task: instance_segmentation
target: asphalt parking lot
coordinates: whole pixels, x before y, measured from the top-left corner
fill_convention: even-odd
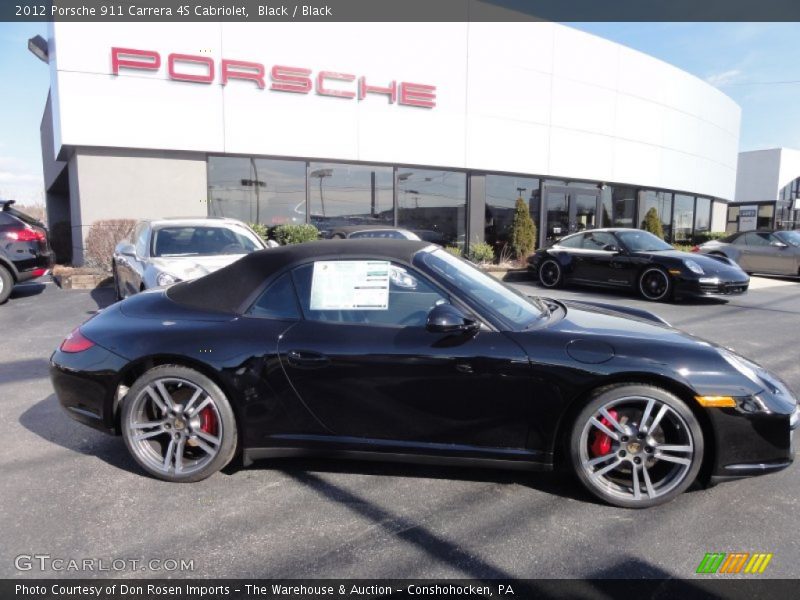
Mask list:
[[[198,484],[169,484],[145,476],[128,456],[122,441],[75,423],[62,413],[48,380],[48,356],[70,330],[112,300],[110,290],[62,291],[53,285],[31,284],[16,288],[11,300],[0,308],[0,422],[4,434],[0,456],[0,577],[88,577],[92,572],[17,571],[14,558],[22,554],[44,554],[60,558],[192,559],[192,572],[123,571],[115,575],[126,577],[449,577],[692,577],[705,552],[770,552],[775,554],[764,577],[798,577],[800,543],[796,528],[800,494],[800,466],[772,475],[687,493],[668,505],[642,511],[618,509],[595,503],[570,480],[559,475],[315,460],[277,460],[260,462],[248,469],[230,469]],[[733,348],[781,374],[794,390],[800,393],[800,282],[757,278],[748,295],[728,301],[699,300],[674,304],[650,304],[624,294],[571,289],[551,295],[592,299],[650,309],[681,329]],[[538,287],[518,284],[540,294]]]

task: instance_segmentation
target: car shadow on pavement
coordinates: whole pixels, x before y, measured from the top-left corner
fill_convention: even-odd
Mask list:
[[[114,289],[108,285],[103,287],[98,287],[91,290],[90,295],[93,300],[97,305],[99,309],[103,309],[115,303]]]
[[[16,299],[25,298],[38,295],[45,291],[47,285],[43,283],[35,282],[31,283],[25,283],[19,284],[14,287],[10,296],[10,299]]]
[[[128,452],[121,438],[100,432],[74,421],[65,414],[55,395],[55,393],[31,406],[20,415],[19,423],[29,431],[47,441],[74,452],[96,457],[114,467],[138,474],[142,473]]]
[[[311,473],[328,473],[452,480],[456,481],[493,483],[524,486],[548,494],[594,504],[602,504],[587,492],[569,475],[560,471],[537,471],[533,472],[484,468],[426,465],[403,463],[326,458],[276,458],[259,460],[245,469],[262,469],[279,470],[293,476]],[[235,461],[223,471],[231,475],[245,468],[241,466],[241,461]]]

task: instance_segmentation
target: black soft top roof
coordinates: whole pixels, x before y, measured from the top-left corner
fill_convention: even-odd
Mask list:
[[[200,309],[234,313],[239,310],[247,299],[268,276],[288,266],[316,259],[329,260],[346,257],[359,258],[380,258],[410,263],[413,256],[420,250],[429,246],[429,242],[394,239],[379,239],[368,238],[347,240],[325,240],[285,246],[253,252],[232,264],[206,276],[195,280],[179,283],[168,289],[167,296],[176,303]]]

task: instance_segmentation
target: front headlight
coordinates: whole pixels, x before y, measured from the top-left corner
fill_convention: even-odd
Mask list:
[[[158,273],[156,280],[158,286],[167,286],[180,281],[180,279],[166,272]]]
[[[687,268],[694,273],[701,275],[705,273],[702,268],[696,261],[689,259],[682,261]]]

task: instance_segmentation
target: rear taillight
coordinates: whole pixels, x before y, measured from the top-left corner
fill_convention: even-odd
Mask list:
[[[31,273],[31,277],[35,278],[40,277],[44,275],[48,272],[48,269],[44,268],[35,268]]]
[[[697,253],[700,251],[700,247],[698,245],[694,245],[691,249],[691,252],[696,253]]]
[[[80,328],[76,328],[65,338],[60,347],[61,351],[69,353],[78,353],[89,349],[95,345],[92,341],[85,337],[80,330]]]
[[[43,242],[47,239],[43,231],[26,227],[10,231],[7,234],[10,238],[17,241],[26,242],[34,241],[37,242]]]

